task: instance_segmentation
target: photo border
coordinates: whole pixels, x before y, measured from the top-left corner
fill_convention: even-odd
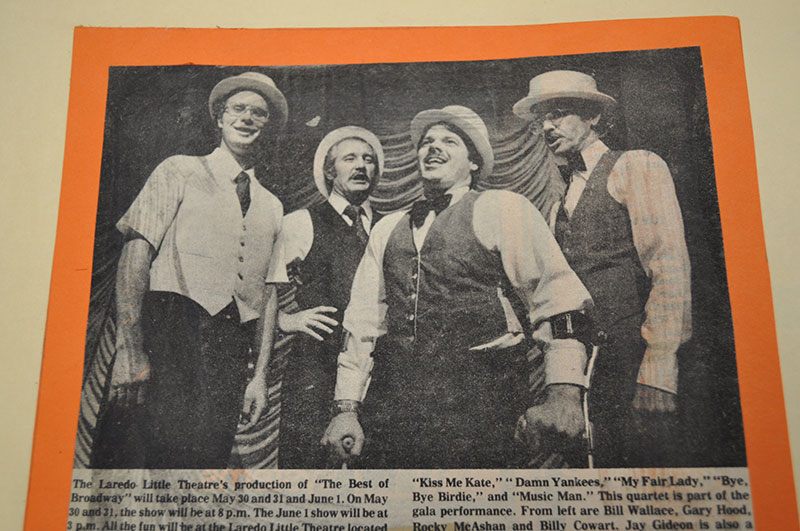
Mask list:
[[[503,59],[700,46],[703,61],[715,170],[734,331],[747,456],[756,527],[770,529],[797,527],[796,506],[757,180],[754,146],[738,20],[728,16],[555,24],[538,26],[315,29],[263,29],[75,28],[75,33],[61,194],[25,524],[25,529],[61,529],[66,525],[83,366],[83,355],[88,312],[109,66],[205,64],[230,66],[388,63]]]

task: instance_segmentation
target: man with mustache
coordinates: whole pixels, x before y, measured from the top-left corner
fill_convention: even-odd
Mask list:
[[[152,173],[136,199],[116,226],[126,239],[119,264],[116,283],[117,321],[116,357],[111,378],[111,398],[126,406],[144,402],[146,407],[145,468],[216,469],[227,468],[241,411],[245,427],[255,424],[266,406],[266,374],[277,310],[274,282],[287,282],[281,247],[277,242],[282,222],[282,205],[254,176],[253,164],[262,142],[283,128],[287,119],[286,99],[268,76],[251,71],[221,80],[211,91],[208,110],[220,131],[220,145],[210,154],[202,157],[178,155],[166,159]],[[249,351],[258,352],[254,375],[247,383]]]
[[[506,191],[475,192],[476,182],[491,175],[494,158],[486,126],[475,112],[463,106],[453,105],[418,113],[410,124],[425,198],[408,211],[387,215],[374,229],[355,278],[343,325],[346,331],[345,350],[339,356],[333,418],[322,439],[343,459],[360,454],[365,440],[359,416],[363,400],[363,422],[369,436],[361,465],[370,468],[500,468],[521,465],[526,458],[514,441],[515,427],[523,414],[525,433],[553,432],[575,437],[582,429],[580,390],[586,358],[585,347],[574,337],[553,334],[553,326],[587,306],[590,297],[564,259],[543,218],[525,197]],[[509,307],[502,302],[501,291],[515,295],[524,303],[529,321],[544,351],[548,389],[546,402],[528,409],[528,371],[525,346],[509,327]]]
[[[656,425],[631,431],[631,425],[665,418],[676,409],[677,375],[676,349],[691,336],[690,268],[682,219],[670,171],[661,157],[648,151],[611,151],[601,139],[602,120],[617,101],[598,91],[594,78],[575,71],[552,71],[531,78],[529,95],[513,105],[516,115],[540,125],[546,141],[553,154],[567,163],[561,168],[569,187],[563,201],[554,211],[550,222],[567,260],[591,293],[595,306],[589,314],[595,324],[609,335],[610,343],[597,360],[590,398],[590,408],[595,426],[598,465],[605,467],[653,466],[665,464],[642,461],[644,454],[660,451],[634,440]]]
[[[295,298],[300,310],[292,314],[280,312],[278,322],[281,332],[300,333],[293,344],[283,380],[279,452],[279,467],[284,468],[325,468],[328,458],[318,441],[330,417],[330,399],[333,394],[336,375],[336,361],[341,341],[341,326],[342,314],[349,300],[353,276],[366,248],[368,236],[373,226],[381,217],[370,205],[369,196],[383,171],[384,155],[380,141],[373,133],[361,127],[347,126],[330,131],[320,142],[314,158],[314,178],[317,188],[326,201],[285,216],[283,237],[287,267],[297,286]]]

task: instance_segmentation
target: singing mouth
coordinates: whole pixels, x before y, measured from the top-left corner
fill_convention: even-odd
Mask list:
[[[545,138],[547,145],[552,148],[556,147],[556,146],[562,138],[562,137],[555,135],[546,135]]]
[[[447,161],[446,159],[440,156],[436,155],[428,155],[423,159],[424,164],[429,166],[445,164]]]

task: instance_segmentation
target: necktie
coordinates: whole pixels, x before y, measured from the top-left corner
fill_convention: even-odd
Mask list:
[[[250,195],[250,182],[249,175],[243,171],[235,178],[236,187],[236,191],[240,204],[243,217],[245,216],[251,202]]]
[[[576,171],[586,171],[585,163],[580,153],[574,152],[566,154],[566,165],[560,166],[558,167],[565,182],[569,185],[571,181],[572,174]]]
[[[444,194],[430,199],[426,199],[416,202],[412,207],[410,215],[412,224],[416,228],[422,227],[429,212],[433,210],[437,215],[442,211],[449,206],[452,196],[449,194]]]
[[[344,214],[352,220],[354,229],[359,239],[362,243],[366,243],[368,239],[368,235],[363,225],[362,219],[362,215],[364,211],[362,207],[356,207],[353,205],[349,205],[344,209]]]

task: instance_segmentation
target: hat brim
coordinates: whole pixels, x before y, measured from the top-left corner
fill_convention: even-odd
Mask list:
[[[287,123],[288,117],[288,105],[285,97],[280,90],[273,86],[255,79],[239,76],[233,76],[225,79],[219,82],[213,89],[209,97],[209,112],[214,119],[214,103],[220,99],[226,97],[234,91],[249,90],[261,94],[267,101],[270,105],[270,119],[267,126],[271,128],[283,129]],[[277,119],[272,118],[277,115]]]
[[[432,109],[421,112],[414,117],[410,125],[412,139],[415,147],[419,144],[422,135],[430,125],[441,122],[451,123],[466,133],[469,137],[482,159],[482,163],[479,175],[479,181],[491,175],[494,163],[494,155],[492,147],[488,140],[480,130],[470,121],[460,116],[441,109]]]
[[[520,100],[514,104],[513,109],[514,114],[526,120],[531,121],[536,117],[532,107],[538,104],[553,100],[562,99],[575,99],[591,101],[598,103],[606,107],[612,107],[617,104],[616,100],[612,97],[599,92],[569,91],[553,92],[536,96],[528,96]]]
[[[322,140],[318,146],[314,157],[313,170],[315,185],[323,197],[328,198],[330,194],[325,181],[324,168],[325,160],[331,148],[339,142],[348,138],[357,138],[362,140],[371,146],[377,158],[378,164],[378,172],[374,179],[380,179],[384,170],[384,164],[385,158],[383,148],[378,137],[371,132],[363,128],[355,126],[346,126],[334,130],[328,133]]]

